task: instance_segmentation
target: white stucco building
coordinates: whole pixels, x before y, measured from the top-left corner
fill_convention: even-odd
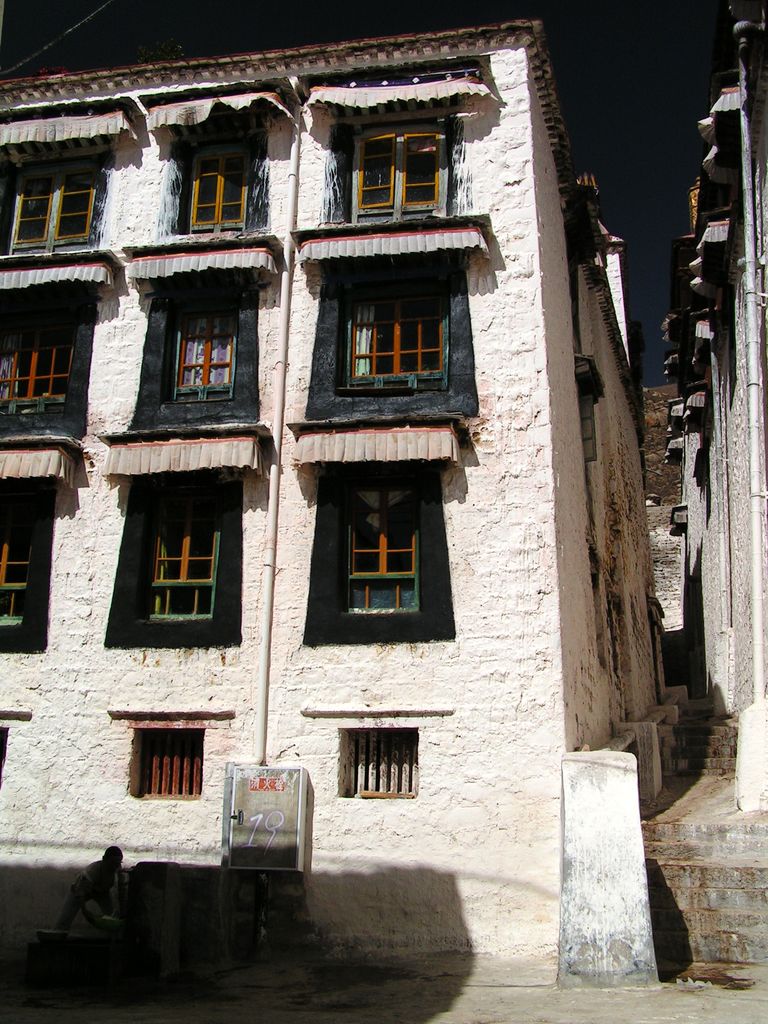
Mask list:
[[[768,755],[765,672],[765,583],[766,579],[765,482],[765,240],[768,232],[766,184],[768,143],[764,44],[759,30],[765,21],[765,5],[757,0],[741,0],[722,11],[716,40],[709,113],[698,125],[709,148],[702,166],[693,234],[675,241],[676,271],[669,336],[674,346],[666,362],[678,382],[679,398],[671,403],[668,456],[682,463],[682,504],[673,514],[675,532],[685,534],[683,575],[684,615],[692,695],[713,697],[716,711],[739,717],[738,804],[745,811],[768,808]]]
[[[4,255],[0,260],[0,436],[2,732],[0,923],[4,945],[16,949],[51,915],[72,871],[110,842],[123,846],[127,863],[165,860],[202,867],[219,865],[227,763],[304,767],[311,783],[308,870],[270,876],[272,921],[298,897],[307,926],[331,950],[453,949],[554,956],[559,931],[561,758],[565,752],[600,747],[659,700],[654,608],[638,443],[642,418],[631,372],[618,244],[598,224],[594,191],[575,182],[541,25],[523,22],[496,27],[0,83]]]

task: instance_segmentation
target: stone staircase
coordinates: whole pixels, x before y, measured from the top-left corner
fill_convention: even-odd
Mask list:
[[[658,729],[663,774],[676,776],[712,774],[733,776],[735,772],[736,758],[737,726],[728,720],[695,719],[674,725],[661,724]]]
[[[667,966],[686,966],[693,962],[749,963],[768,959],[768,815],[744,815],[735,810],[734,793],[736,727],[732,721],[709,718],[705,707],[688,711],[678,725],[660,725],[659,733],[664,779],[661,801],[643,824],[651,913],[657,959],[662,970]]]

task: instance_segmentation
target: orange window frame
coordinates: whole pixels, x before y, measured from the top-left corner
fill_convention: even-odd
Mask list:
[[[178,349],[176,381],[175,387],[177,394],[181,394],[211,387],[231,390],[233,383],[237,326],[235,314],[227,312],[217,312],[213,313],[189,313],[183,319],[178,341]],[[190,339],[190,321],[198,319],[206,319],[205,335],[199,339],[203,341],[203,362],[188,362],[185,358],[185,348]],[[229,339],[229,357],[226,363],[214,362],[212,356],[214,341],[224,337]],[[186,369],[202,365],[202,382],[198,384],[184,384],[183,377]],[[228,380],[221,384],[210,384],[211,368],[226,366],[228,370]],[[227,319],[231,324],[231,331],[226,335],[214,334],[213,323],[216,318]]]
[[[20,619],[23,609],[17,606],[23,602],[28,580],[28,573],[31,556],[31,542],[25,561],[11,561],[9,556],[12,544],[12,534],[21,519],[24,526],[28,525],[31,507],[25,502],[13,500],[0,509],[0,591],[11,595],[7,614],[0,615],[4,619]],[[26,566],[25,583],[8,583],[8,571],[11,566]]]
[[[363,582],[365,586],[365,605],[363,611],[371,610],[369,585],[365,581],[377,582],[381,580],[391,580],[395,591],[395,609],[403,609],[401,587],[398,581],[413,581],[416,600],[418,604],[418,544],[417,495],[412,487],[392,485],[384,486],[369,486],[363,484],[353,487],[350,495],[349,546],[349,582]],[[389,496],[396,491],[408,492],[411,509],[411,542],[408,547],[396,548],[390,546],[388,520],[390,505]],[[376,548],[366,548],[356,545],[355,538],[358,516],[366,511],[359,494],[364,491],[379,493],[377,511],[379,515],[378,542]],[[389,566],[390,556],[410,554],[410,570],[390,571]],[[378,563],[377,570],[356,571],[357,557],[374,554]]]
[[[215,228],[229,225],[236,226],[244,223],[245,213],[246,179],[246,166],[244,154],[234,151],[220,154],[202,154],[196,159],[194,174],[191,225],[195,229]],[[240,196],[238,217],[223,219],[223,206],[233,205],[232,201],[224,204],[225,170],[226,161],[237,159],[240,165]],[[214,203],[205,206],[214,205],[214,219],[203,221],[198,220],[200,182],[203,177],[216,176],[216,189]],[[203,162],[217,160],[216,170],[212,172],[202,172]]]
[[[444,371],[445,347],[445,304],[442,298],[429,295],[393,299],[378,299],[381,303],[391,301],[395,308],[393,320],[367,322],[358,318],[358,310],[367,305],[376,305],[376,299],[357,301],[354,306],[352,330],[350,377],[352,381],[374,377],[431,376],[441,376]],[[435,317],[409,317],[403,313],[403,307],[408,303],[436,299],[438,312]],[[378,326],[391,323],[393,328],[393,352],[381,353],[378,348]],[[402,348],[402,324],[418,321],[418,335],[416,348]],[[423,324],[428,321],[438,321],[438,345],[426,347],[423,343]],[[357,346],[360,336],[360,328],[372,328],[371,352],[360,351]],[[419,369],[415,371],[403,371],[401,367],[403,354],[417,353]],[[424,353],[439,351],[439,364],[437,368],[421,369]],[[383,355],[392,356],[394,369],[388,373],[379,373],[376,368],[377,359]],[[359,360],[371,359],[371,373],[358,374],[355,369]]]
[[[46,399],[63,400],[66,396],[71,369],[74,346],[74,329],[71,329],[69,345],[41,345],[41,341],[48,332],[65,329],[62,325],[41,328],[31,331],[19,330],[22,340],[32,334],[34,339],[31,349],[20,346],[13,350],[5,351],[0,347],[0,367],[4,356],[11,356],[12,366],[7,376],[0,376],[0,404],[18,401],[33,401],[41,398]],[[66,372],[54,372],[57,353],[63,349],[69,349],[69,356]],[[51,351],[50,370],[45,373],[38,373],[38,367],[41,351]],[[31,351],[30,365],[28,373],[22,376],[18,375],[21,352]],[[49,382],[49,390],[43,395],[35,395],[36,385],[47,378]],[[65,378],[63,389],[59,391],[54,390],[54,380]],[[9,334],[18,333],[12,330],[0,333],[0,341]],[[18,391],[20,382],[26,382],[24,391]],[[7,389],[8,394],[2,394]]]
[[[217,500],[204,494],[186,494],[173,493],[162,496],[158,508],[153,549],[153,558],[151,587],[152,595],[151,618],[209,617],[212,613],[215,594],[215,584],[218,561],[219,537],[219,509]],[[183,522],[182,544],[179,554],[168,554],[164,537],[164,529],[170,521],[168,505],[173,502],[182,502],[186,505]],[[212,519],[211,540],[211,550],[209,555],[191,555],[192,532],[195,521]],[[180,612],[173,610],[171,606],[174,593],[183,588],[194,592],[192,612]],[[207,577],[190,576],[190,563],[208,561],[210,570]],[[213,504],[213,516],[195,516],[194,507],[198,501]],[[200,612],[201,591],[210,591],[210,608]],[[168,567],[170,562],[179,568],[176,576],[163,576]]]

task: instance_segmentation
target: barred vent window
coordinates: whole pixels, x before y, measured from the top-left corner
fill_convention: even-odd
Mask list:
[[[418,790],[418,729],[354,729],[340,731],[340,784],[339,795],[345,797],[376,798],[414,798]]]
[[[162,729],[135,729],[134,740],[134,753],[131,776],[131,795],[138,797],[197,797],[202,793],[204,729],[184,729],[180,728]]]

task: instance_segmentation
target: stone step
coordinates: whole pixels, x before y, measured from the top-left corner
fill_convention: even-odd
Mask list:
[[[720,932],[691,934],[684,929],[654,932],[654,943],[657,959],[686,965],[692,962],[753,963],[766,959],[768,955],[768,936],[764,928],[759,935],[745,935],[728,932]]]
[[[697,841],[722,844],[725,853],[736,848],[748,848],[760,852],[768,850],[768,820],[761,821],[703,822],[679,821],[643,821],[642,826],[643,838],[649,841]]]
[[[706,718],[697,718],[691,721],[684,715],[679,721],[673,724],[666,722],[660,723],[659,730],[670,733],[723,732],[737,733],[738,729],[738,723],[732,720]]]
[[[713,934],[719,932],[738,934],[754,938],[761,937],[768,943],[768,913],[753,910],[684,908],[658,908],[651,906],[651,916],[654,932],[658,931],[662,932],[687,929],[690,934]]]
[[[726,867],[730,866],[757,867],[765,863],[765,857],[760,854],[751,840],[746,840],[739,844],[734,840],[730,849],[724,849],[718,839],[714,838],[708,842],[703,840],[647,839],[644,844],[646,858],[662,862],[712,864],[719,861]]]
[[[690,862],[679,862],[659,861],[654,858],[647,858],[646,867],[650,888],[661,887],[678,893],[685,889],[708,890],[764,890],[768,889],[768,866],[756,866],[752,864],[732,864],[714,863],[710,861]]]
[[[735,740],[715,737],[697,738],[695,742],[680,743],[675,740],[666,740],[661,743],[660,748],[662,752],[670,756],[720,756],[735,757],[737,748]]]
[[[694,758],[669,760],[662,757],[662,774],[667,775],[674,775],[697,776],[704,775],[723,776],[732,775],[735,771],[736,759],[726,758],[706,758],[698,759]]]
[[[673,889],[667,886],[651,885],[649,889],[649,903],[654,910],[738,910],[768,913],[768,891],[760,888],[742,888],[678,886]]]

